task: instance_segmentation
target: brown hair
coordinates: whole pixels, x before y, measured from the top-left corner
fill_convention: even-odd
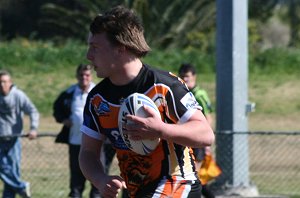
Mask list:
[[[11,74],[6,70],[0,70],[0,76],[7,76],[11,77]]]
[[[195,66],[189,63],[182,63],[180,67],[178,72],[180,76],[189,72],[190,72],[194,75],[196,74],[196,70]]]
[[[150,48],[145,40],[144,35],[144,29],[142,23],[138,17],[133,11],[126,8],[122,6],[117,6],[106,12],[102,15],[96,16],[90,26],[90,30],[92,34],[95,34],[105,32],[107,35],[111,43],[124,45],[126,48],[130,50],[139,57],[145,56],[150,50]]]
[[[79,64],[76,70],[76,76],[80,75],[81,71],[90,70],[92,70],[92,66],[88,64]]]

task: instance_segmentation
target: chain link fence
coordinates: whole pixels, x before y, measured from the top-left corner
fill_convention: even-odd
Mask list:
[[[250,174],[251,178],[254,182],[259,188],[262,193],[273,194],[280,194],[292,196],[296,196],[300,197],[300,133],[294,132],[289,133],[263,133],[255,135],[256,134],[251,135],[249,144],[250,152]]]
[[[277,132],[253,132],[247,134],[249,143],[249,166],[250,179],[257,187],[261,195],[276,195],[283,195],[291,197],[300,197],[300,132],[289,132],[285,133]],[[69,192],[68,146],[63,144],[58,144],[54,143],[55,134],[42,134],[35,140],[29,140],[26,138],[22,138],[22,144],[23,148],[22,157],[22,178],[31,183],[32,198],[52,198],[67,197]],[[116,160],[114,159],[110,168],[110,173],[115,174],[119,174],[119,169]],[[87,182],[84,197],[88,197],[90,185]],[[0,185],[0,193],[2,193],[3,185]],[[222,134],[225,135],[233,135],[231,134]]]
[[[271,196],[269,197],[276,196],[300,197],[300,151],[299,153],[300,145],[300,132],[287,132],[258,131],[254,132],[237,132],[217,133],[218,140],[227,139],[231,136],[248,136],[248,148],[249,154],[248,158],[249,162],[249,179],[258,189],[260,195]],[[242,166],[245,159],[244,153],[239,153],[237,149],[236,160],[237,167],[240,163]],[[223,164],[219,165],[228,171],[230,162]],[[235,148],[240,148],[244,145],[239,145]],[[236,173],[240,175],[244,173]]]

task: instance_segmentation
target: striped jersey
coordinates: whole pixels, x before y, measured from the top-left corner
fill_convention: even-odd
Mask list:
[[[116,86],[107,78],[104,79],[90,91],[87,100],[84,111],[84,121],[80,131],[91,137],[101,140],[107,137],[115,148],[122,178],[125,180],[129,193],[131,197],[142,197],[142,193],[158,188],[162,180],[177,180],[196,181],[197,179],[193,157],[192,150],[188,147],[164,140],[161,140],[156,149],[148,155],[140,155],[135,153],[128,148],[121,137],[118,126],[118,115],[120,107],[125,98],[134,92],[143,93],[153,100],[160,112],[163,121],[169,123],[184,123],[191,117],[196,110],[201,108],[193,95],[188,89],[180,78],[169,72],[154,69],[144,64],[138,75],[133,81],[126,85],[122,86]]]

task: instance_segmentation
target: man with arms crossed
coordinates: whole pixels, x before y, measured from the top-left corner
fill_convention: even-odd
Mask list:
[[[197,177],[196,170],[191,147],[201,147],[211,145],[214,140],[214,135],[212,130],[201,111],[200,107],[193,96],[181,80],[172,73],[154,69],[143,63],[140,58],[146,55],[150,49],[144,38],[142,24],[134,12],[122,6],[118,6],[96,17],[90,25],[90,34],[88,40],[89,46],[87,56],[93,66],[99,78],[104,78],[89,94],[84,112],[84,122],[81,128],[83,133],[81,149],[79,159],[81,168],[85,177],[93,183],[99,190],[104,198],[117,197],[122,188],[127,188],[130,197],[150,197],[199,198],[201,194],[201,185]],[[120,135],[118,127],[118,114],[122,101],[133,92],[143,93],[152,99],[160,110],[161,118],[150,108],[144,107],[148,114],[149,118],[141,118],[131,115],[127,115],[127,120],[134,123],[123,127],[134,140],[157,138],[161,139],[157,148],[148,155],[139,155],[128,149]],[[116,151],[121,174],[120,176],[105,174],[99,157],[104,139],[109,138]]]

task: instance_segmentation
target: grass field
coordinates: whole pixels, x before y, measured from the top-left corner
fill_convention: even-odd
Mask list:
[[[264,130],[279,131],[300,131],[300,124],[299,120],[300,114],[300,78],[292,75],[281,76],[278,78],[270,77],[262,75],[257,77],[250,78],[249,83],[249,101],[256,103],[256,111],[248,114],[249,130],[256,131]],[[57,96],[59,92],[75,81],[72,73],[60,73],[53,76],[49,75],[41,76],[36,76],[29,74],[21,79],[15,79],[15,83],[24,90],[28,90],[30,87],[31,92],[27,92],[29,96],[35,97],[35,103],[48,105],[51,107],[53,99],[50,99]],[[59,128],[59,124],[56,124],[52,116],[52,109],[48,107],[47,108],[46,112],[42,112],[41,118],[40,131],[57,131]],[[206,76],[201,74],[199,77],[199,84],[207,90],[214,106],[216,103],[215,92],[216,88],[214,75],[211,74]],[[33,84],[30,79],[34,79],[40,83]],[[94,78],[96,83],[98,79]],[[58,79],[65,79],[62,81]],[[38,88],[42,86],[42,89]]]
[[[272,78],[264,75],[252,77],[250,74],[249,87],[249,101],[256,103],[256,111],[249,114],[248,119],[250,131],[300,131],[300,124],[299,120],[300,114],[300,79],[296,76],[280,76],[277,78]],[[300,197],[300,192],[294,190],[295,186],[299,185],[300,178],[298,170],[298,165],[300,161],[295,158],[298,154],[295,143],[299,141],[299,136],[294,137],[290,136],[291,139],[287,140],[280,138],[265,137],[255,136],[251,136],[250,140],[251,160],[251,177],[260,188],[260,192],[265,192],[278,194],[283,193],[293,195],[293,197]],[[215,93],[215,75],[199,75],[199,82],[202,87],[206,89],[211,97],[214,106],[216,102]],[[40,132],[56,132],[60,130],[60,125],[56,123],[49,112],[41,117]],[[62,77],[66,79],[59,87],[65,87],[72,82],[72,78]],[[59,170],[63,176],[65,183],[67,183],[66,169]],[[119,173],[116,163],[112,169],[113,173]],[[278,159],[274,156],[294,156],[290,158]],[[59,192],[65,194],[68,189],[61,187],[55,189],[61,188]],[[48,181],[40,175],[40,178],[44,183]],[[278,181],[285,181],[285,185],[281,185]],[[23,81],[22,86],[27,85]],[[270,155],[275,152],[277,155]],[[274,166],[269,166],[270,162]],[[51,83],[53,80],[49,80]],[[213,115],[215,116],[215,111]]]
[[[249,140],[250,150],[251,154],[250,158],[251,162],[250,167],[252,180],[258,186],[260,191],[269,194],[282,194],[289,195],[294,198],[300,198],[300,192],[296,190],[300,180],[299,169],[300,158],[298,150],[300,140],[298,136],[281,137],[261,136],[251,136]],[[299,120],[300,114],[300,88],[299,90],[300,80],[295,76],[282,76],[275,80],[262,75],[261,77],[250,78],[249,87],[249,101],[256,103],[256,111],[249,114],[248,118],[250,131],[300,131],[300,124]],[[42,115],[40,130],[42,132],[58,132],[61,126],[55,122],[51,115]],[[202,87],[208,90],[214,105],[216,103],[214,76],[207,75],[200,78]],[[68,177],[65,158],[58,161],[64,165],[60,169],[58,165],[52,164],[55,169],[56,174],[52,177],[61,183],[67,184]],[[67,186],[61,186],[55,187],[56,182],[53,186],[62,195],[67,193]],[[40,182],[50,184],[45,175],[42,174],[36,177]],[[113,173],[118,173],[118,168],[116,162],[111,169]],[[46,194],[51,192],[38,191],[37,197],[42,197]],[[57,158],[61,159],[61,155],[53,156],[49,155],[46,159]],[[55,149],[63,149],[58,153],[66,155],[65,150],[59,146]],[[70,83],[73,80],[65,80]],[[45,171],[41,167],[40,172]],[[47,172],[51,171],[51,167]],[[53,148],[53,145],[48,148]]]
[[[9,68],[13,73],[13,78],[16,85],[25,91],[37,106],[41,114],[40,125],[39,129],[40,133],[57,133],[61,126],[55,122],[52,116],[52,105],[54,100],[60,92],[72,83],[75,83],[74,71],[78,63],[85,59],[81,52],[85,50],[69,43],[63,47],[63,52],[48,44],[36,44],[21,43],[21,49],[16,41],[7,51],[4,45],[0,44],[0,67]],[[256,102],[256,111],[248,114],[249,130],[254,131],[300,131],[300,85],[299,70],[289,74],[278,72],[268,73],[263,72],[249,73],[249,102]],[[53,137],[49,138],[41,138],[37,141],[31,142],[24,140],[24,151],[23,160],[24,178],[31,180],[33,189],[35,193],[33,197],[36,198],[48,197],[53,194],[53,197],[66,197],[68,189],[68,185],[67,150],[65,145],[58,145],[53,143]],[[299,137],[291,137],[291,139],[278,139],[274,140],[255,136],[250,138],[252,160],[251,168],[253,171],[251,175],[262,187],[267,192],[275,188],[278,190],[281,187],[269,182],[275,180],[282,181],[291,186],[299,184],[299,166],[300,162],[295,160],[295,156],[299,156]],[[215,74],[208,69],[206,73],[200,74],[198,79],[201,86],[207,90],[214,107],[216,103],[216,91]],[[162,59],[167,62],[160,64],[178,65],[175,68],[167,67],[176,73],[179,64],[176,64],[184,58],[176,56],[176,59],[168,62],[168,56],[162,56],[158,62]],[[28,128],[28,117],[25,120],[25,132]],[[291,170],[288,175],[284,171],[286,167]],[[285,189],[287,193],[291,190],[288,187]],[[155,64],[155,61],[151,60],[148,62]],[[118,172],[117,167],[112,170]],[[208,61],[210,65],[214,61]],[[273,166],[265,166],[271,163]],[[95,78],[95,82],[100,81]],[[265,155],[260,155],[261,151]],[[299,192],[296,197],[300,197]],[[271,173],[266,176],[265,173]],[[208,60],[206,56],[204,60]]]
[[[52,109],[52,104],[54,100],[61,91],[71,84],[75,82],[75,69],[78,64],[86,61],[85,55],[87,47],[85,43],[69,40],[60,45],[56,45],[52,42],[31,41],[25,38],[21,38],[8,42],[0,42],[0,69],[4,68],[8,69],[12,72],[15,83],[26,92],[37,106],[42,115],[41,124],[41,130],[50,130],[49,121],[51,121]],[[300,124],[297,120],[300,110],[299,88],[300,82],[299,76],[300,72],[299,62],[300,50],[296,49],[274,49],[258,51],[254,54],[249,54],[249,101],[256,103],[256,112],[249,114],[249,130],[300,130]],[[181,62],[191,62],[196,65],[200,74],[198,79],[201,86],[207,90],[211,98],[214,106],[216,101],[215,94],[215,82],[216,76],[214,72],[215,68],[214,54],[210,53],[207,54],[196,51],[190,51],[178,49],[171,50],[155,50],[145,57],[144,61],[150,64],[176,73]]]

